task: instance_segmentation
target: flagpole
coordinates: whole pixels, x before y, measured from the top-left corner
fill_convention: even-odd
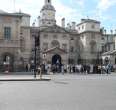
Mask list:
[[[15,4],[15,0],[13,0],[14,9],[14,13],[16,11]]]

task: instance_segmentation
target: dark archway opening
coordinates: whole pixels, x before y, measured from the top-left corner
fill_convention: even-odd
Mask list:
[[[53,56],[52,59],[52,65],[62,64],[61,63],[61,56],[57,54]]]
[[[10,71],[10,72],[14,70],[14,56],[12,54],[8,53],[4,53],[2,56],[2,70],[0,70],[4,72],[5,71]]]
[[[58,73],[62,71],[61,70],[62,62],[61,63],[62,59],[61,56],[57,54],[53,56],[52,59],[52,69],[53,73],[58,72]]]

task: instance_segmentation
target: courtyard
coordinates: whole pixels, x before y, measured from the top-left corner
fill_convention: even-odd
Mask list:
[[[0,81],[0,110],[115,110],[116,108],[116,73],[108,75],[104,74],[98,75],[100,74],[80,75],[71,75],[67,74],[63,75],[62,74],[43,76],[51,78],[51,81],[4,81]],[[33,76],[29,76],[27,77],[31,77]],[[27,76],[22,76],[25,77]]]

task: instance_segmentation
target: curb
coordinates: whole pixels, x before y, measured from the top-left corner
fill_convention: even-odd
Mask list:
[[[0,79],[0,81],[50,81],[52,79]]]

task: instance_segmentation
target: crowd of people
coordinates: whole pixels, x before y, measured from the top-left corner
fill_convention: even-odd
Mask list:
[[[37,68],[41,68],[43,73],[46,74],[50,74],[61,73],[63,74],[68,73],[72,74],[71,73],[77,74],[75,73],[80,74],[94,74],[98,73],[96,74],[101,74],[105,73],[110,74],[110,73],[113,69],[113,67],[110,63],[108,64],[103,66],[102,64],[102,66],[100,65],[87,64],[81,65],[83,64],[71,65],[62,65],[64,64],[60,65],[56,65],[46,64],[38,65]],[[28,64],[26,66],[26,71],[34,71],[35,68],[34,65]]]

